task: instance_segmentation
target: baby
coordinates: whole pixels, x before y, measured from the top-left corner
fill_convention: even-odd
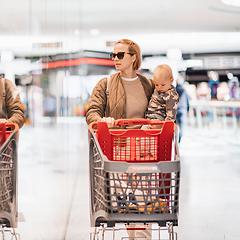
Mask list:
[[[148,108],[146,112],[146,118],[152,120],[163,120],[161,121],[170,120],[175,121],[177,112],[177,109],[179,101],[179,96],[177,92],[175,87],[172,84],[174,79],[173,78],[172,70],[168,65],[164,64],[156,67],[153,73],[153,81],[155,85],[155,89],[149,102]],[[154,125],[150,126],[147,127],[152,129]]]

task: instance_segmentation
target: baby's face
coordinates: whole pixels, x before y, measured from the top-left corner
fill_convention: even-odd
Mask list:
[[[170,88],[172,83],[173,83],[173,78],[171,77],[164,76],[158,75],[158,76],[153,78],[153,79],[155,86],[156,90],[160,92],[165,92]]]

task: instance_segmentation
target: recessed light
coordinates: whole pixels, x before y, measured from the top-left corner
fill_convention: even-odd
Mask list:
[[[97,29],[91,29],[90,32],[91,35],[94,36],[99,35],[100,31]]]
[[[75,29],[74,32],[75,35],[78,36],[80,35],[80,30],[79,29]]]
[[[240,7],[240,1],[238,0],[221,0],[224,4],[237,7]]]

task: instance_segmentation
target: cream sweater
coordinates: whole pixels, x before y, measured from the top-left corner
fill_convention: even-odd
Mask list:
[[[123,84],[126,94],[126,118],[129,119],[133,119],[144,118],[144,116],[146,109],[148,105],[148,100],[146,96],[142,85],[140,80],[137,76],[136,78],[126,80],[125,78],[121,78],[123,79]]]

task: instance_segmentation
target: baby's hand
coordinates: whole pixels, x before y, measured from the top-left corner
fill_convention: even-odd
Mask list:
[[[107,123],[108,127],[113,127],[115,119],[110,117],[104,117],[104,119],[103,117],[101,121],[103,121]]]
[[[157,124],[159,125],[148,125],[148,129],[161,129],[162,128],[162,124]],[[155,119],[157,120],[152,120],[152,122],[159,122],[159,120]]]

